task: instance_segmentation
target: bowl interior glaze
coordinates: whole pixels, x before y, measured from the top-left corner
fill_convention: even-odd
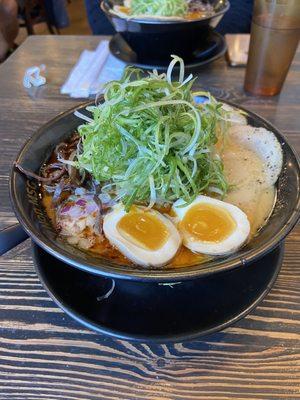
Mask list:
[[[278,130],[266,121],[255,114],[243,109],[250,124],[257,127],[263,127],[274,132],[282,146],[284,157],[283,168],[277,184],[277,198],[274,210],[267,224],[254,239],[236,253],[226,258],[220,258],[200,265],[188,266],[181,268],[153,270],[136,267],[123,266],[101,257],[97,257],[72,246],[58,237],[47,216],[41,204],[38,182],[28,179],[13,168],[10,179],[10,191],[12,204],[17,217],[27,232],[38,245],[57,258],[80,269],[104,276],[126,279],[173,282],[213,274],[220,271],[232,269],[261,257],[275,247],[290,231],[297,222],[300,212],[300,166],[298,156]],[[16,161],[24,167],[38,173],[42,165],[50,156],[56,145],[73,133],[81,122],[74,114],[74,108],[55,118],[45,125],[29,139],[18,156]],[[77,109],[86,113],[86,103]]]

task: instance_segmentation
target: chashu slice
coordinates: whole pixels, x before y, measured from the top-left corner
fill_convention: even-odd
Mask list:
[[[263,128],[258,128],[247,125],[243,126],[235,125],[229,129],[228,134],[230,139],[246,148],[255,152],[264,162],[265,180],[265,186],[267,187],[275,184],[281,172],[283,163],[283,152],[280,144],[274,133]]]

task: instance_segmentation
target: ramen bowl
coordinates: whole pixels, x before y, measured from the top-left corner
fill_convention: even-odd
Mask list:
[[[214,12],[211,16],[199,19],[187,20],[179,20],[163,19],[131,18],[124,18],[113,13],[113,6],[122,4],[122,1],[114,0],[104,0],[101,4],[101,8],[116,30],[123,38],[138,57],[152,62],[155,60],[160,61],[169,60],[170,54],[176,54],[187,61],[192,57],[194,53],[202,50],[206,50],[206,43],[212,29],[214,29],[228,10],[230,6],[228,0],[211,0],[207,1],[214,7]]]
[[[263,127],[275,134],[282,148],[283,154],[283,167],[277,183],[277,195],[274,209],[267,223],[251,241],[230,256],[217,258],[200,264],[171,268],[172,267],[158,269],[141,267],[132,265],[125,265],[74,247],[61,238],[53,227],[42,205],[39,183],[13,169],[10,178],[10,192],[12,204],[16,215],[25,230],[37,244],[54,257],[76,268],[104,277],[138,281],[159,282],[181,282],[187,280],[200,279],[223,271],[228,271],[250,264],[261,258],[279,245],[291,230],[299,218],[300,212],[300,165],[298,156],[286,140],[275,127],[255,114],[234,105],[245,113],[248,123],[256,127]],[[71,135],[77,128],[81,121],[74,115],[74,108],[50,121],[34,134],[25,145],[18,156],[16,162],[24,168],[39,174],[41,166],[48,160],[56,145]],[[77,109],[86,114],[86,103]]]

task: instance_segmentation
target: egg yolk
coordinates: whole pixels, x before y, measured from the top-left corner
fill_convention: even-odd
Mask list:
[[[220,207],[214,205],[202,203],[195,205],[188,210],[180,224],[180,228],[186,232],[192,237],[194,241],[215,242],[220,242],[227,238],[232,233],[236,227],[236,223],[228,211]]]
[[[150,212],[131,211],[121,218],[117,225],[117,228],[119,232],[123,237],[132,242],[138,246],[148,250],[154,251],[160,249],[166,242],[170,235],[168,230],[161,220],[154,215]]]

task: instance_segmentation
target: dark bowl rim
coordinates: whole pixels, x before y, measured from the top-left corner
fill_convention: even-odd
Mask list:
[[[118,19],[140,24],[158,25],[181,24],[187,24],[196,23],[201,21],[207,21],[224,14],[230,9],[230,4],[229,0],[225,0],[225,5],[223,9],[210,16],[203,18],[192,20],[180,20],[182,19],[174,20],[158,20],[143,18],[124,18],[116,14],[112,13],[110,8],[106,5],[106,0],[102,0],[100,3],[100,6],[103,12],[111,17],[118,18]]]
[[[286,237],[296,224],[300,216],[300,191],[298,190],[296,207],[295,207],[288,220],[272,238],[256,248],[248,250],[244,254],[235,256],[228,260],[223,258],[214,260],[203,267],[204,264],[194,265],[185,268],[159,270],[151,269],[137,269],[125,267],[106,260],[102,264],[78,261],[77,257],[52,245],[50,239],[42,240],[38,231],[34,226],[30,219],[26,216],[18,199],[17,193],[16,180],[19,173],[12,165],[9,181],[9,190],[11,202],[14,212],[24,229],[33,240],[41,247],[53,256],[70,265],[88,272],[110,278],[144,281],[171,282],[175,282],[207,276],[220,272],[232,270],[238,267],[242,264],[250,263],[261,257],[269,252],[274,248]],[[74,113],[75,110],[82,109],[89,105],[94,104],[94,102],[89,101],[74,107],[64,112],[59,114],[41,127],[27,140],[21,149],[15,161],[21,164],[24,155],[38,137],[42,136],[47,129],[62,118],[66,117]],[[269,122],[255,113],[233,103],[223,99],[216,99],[220,101],[243,111],[250,116],[269,126],[272,131],[287,144],[295,158],[298,168],[298,174],[300,177],[300,159],[297,153],[280,132]]]

